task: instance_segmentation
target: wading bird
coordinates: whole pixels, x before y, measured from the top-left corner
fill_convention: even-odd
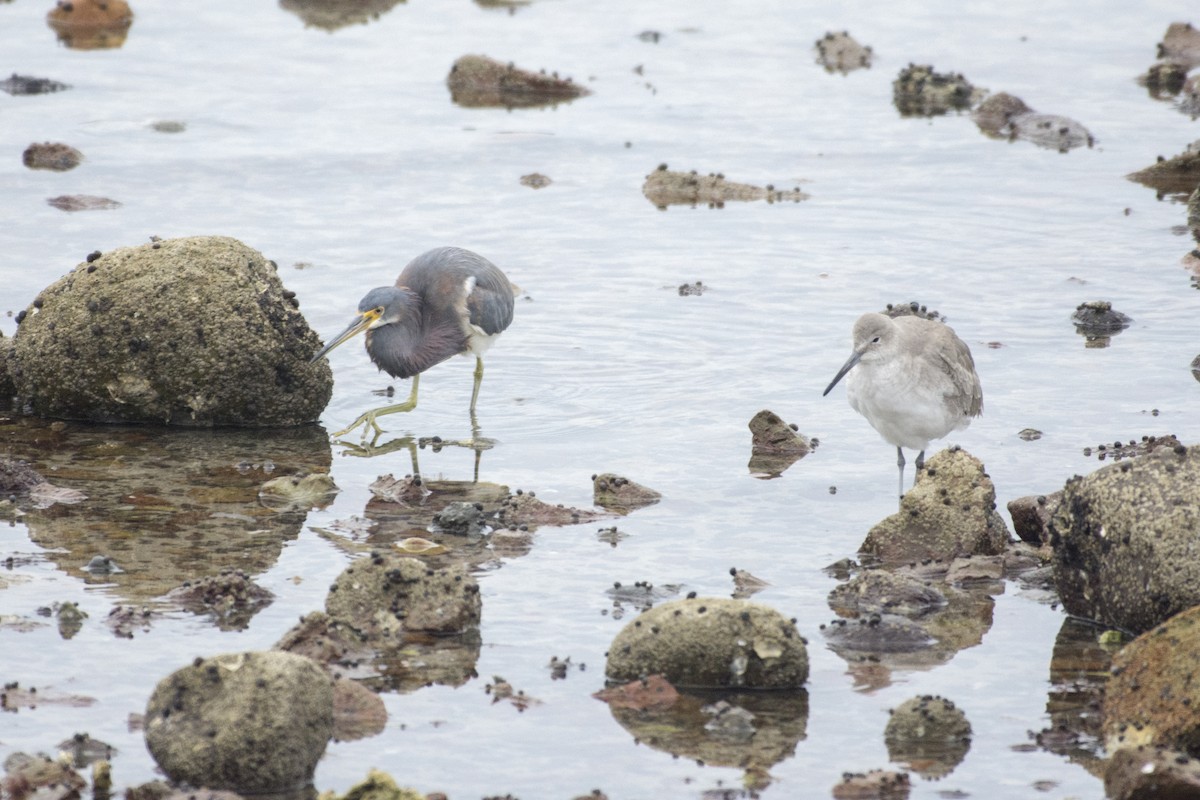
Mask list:
[[[878,313],[866,313],[854,324],[852,353],[822,394],[826,396],[847,373],[847,398],[852,408],[867,419],[884,440],[896,446],[900,478],[900,494],[904,491],[903,475],[905,462],[902,448],[919,450],[915,465],[919,471],[924,464],[924,452],[931,440],[942,438],[952,431],[966,428],[983,410],[982,388],[968,346],[945,324],[916,316],[891,317]]]
[[[374,288],[361,299],[355,319],[311,359],[314,363],[336,347],[364,331],[366,352],[379,369],[398,379],[412,378],[411,393],[406,401],[363,413],[347,428],[332,435],[342,436],[364,425],[364,439],[369,427],[381,434],[376,418],[388,414],[410,411],[416,407],[420,373],[456,354],[475,354],[476,364],[470,410],[473,425],[483,371],[482,355],[512,321],[514,310],[514,288],[502,271],[485,258],[469,250],[454,247],[438,247],[415,258],[403,269],[394,286]]]

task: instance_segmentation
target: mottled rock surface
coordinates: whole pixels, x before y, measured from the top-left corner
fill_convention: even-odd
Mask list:
[[[981,462],[960,448],[952,447],[939,452],[927,461],[923,470],[918,471],[914,487],[901,498],[900,510],[872,528],[859,549],[886,565],[897,565],[928,559],[950,560],[956,557],[970,555],[992,555],[1002,553],[1010,539],[1005,524],[995,510],[995,489]]]
[[[890,759],[894,762],[903,763],[926,778],[939,778],[951,772],[965,757],[971,742],[972,728],[964,713],[952,702],[939,696],[925,695],[909,699],[891,711],[884,736]]]
[[[935,72],[931,65],[918,65],[910,64],[899,73],[893,84],[893,102],[902,116],[935,116],[968,109],[982,98],[984,91],[976,88],[960,74]]]
[[[622,514],[656,503],[661,499],[662,494],[623,477],[608,472],[593,476],[593,489],[594,503],[607,510]]]
[[[626,682],[653,674],[661,674],[676,687],[782,689],[801,687],[807,678],[808,664],[805,643],[793,623],[773,609],[750,601],[718,598],[690,598],[666,603],[643,612],[618,633],[609,649],[606,676],[610,681]]]
[[[9,363],[21,408],[40,416],[104,422],[153,422],[184,426],[286,426],[315,422],[331,395],[332,379],[327,362],[307,363],[320,343],[280,280],[274,265],[254,250],[228,237],[195,237],[163,241],[94,255],[43,291],[23,313]]]
[[[670,205],[681,205],[719,207],[730,201],[752,201],[765,200],[769,203],[789,201],[796,202],[808,199],[808,195],[797,188],[790,190],[778,190],[772,184],[764,187],[729,181],[721,173],[701,175],[695,171],[685,172],[669,170],[666,164],[662,164],[653,172],[646,176],[642,189],[644,196],[661,210]]]
[[[31,169],[42,169],[56,171],[68,171],[78,166],[83,161],[83,155],[79,150],[64,143],[55,142],[31,143],[24,151],[22,156],[24,165]]]
[[[1104,769],[1105,796],[1110,800],[1189,800],[1200,796],[1200,760],[1188,754],[1170,748],[1138,747],[1123,747],[1110,755]]]
[[[845,74],[858,69],[869,68],[873,57],[872,47],[859,44],[846,30],[839,33],[828,32],[814,44],[817,55],[816,61],[824,67],[827,72],[837,72]]]
[[[133,14],[126,0],[62,0],[47,15],[47,21],[65,47],[84,50],[116,48],[123,45],[128,31],[133,21]]]
[[[1161,194],[1176,194],[1186,196],[1193,192],[1200,183],[1200,140],[1187,146],[1182,153],[1169,158],[1160,156],[1155,164],[1128,175],[1127,178],[1156,190]]]
[[[172,780],[198,786],[235,790],[244,793],[290,791],[307,785],[333,731],[333,692],[329,675],[311,659],[276,651],[226,654],[196,661],[158,682],[146,708],[145,739],[155,761]]]
[[[1200,685],[1195,680],[1196,653],[1200,653],[1200,605],[1178,614],[1130,642],[1114,655],[1105,694],[1103,731],[1108,749],[1141,745],[1169,747],[1200,754],[1200,717],[1195,713],[1200,704]]]
[[[972,112],[972,116],[981,131],[990,136],[1012,140],[1021,139],[1042,147],[1063,152],[1082,146],[1092,147],[1095,141],[1092,135],[1082,124],[1063,116],[1036,112],[1017,97],[1002,91],[988,97]]]
[[[401,631],[423,631],[442,634],[460,633],[479,624],[481,609],[478,583],[461,566],[433,569],[416,559],[376,552],[349,565],[337,578],[326,599],[326,611],[331,618],[348,625],[368,637],[389,637]]]
[[[1062,497],[1062,492],[1058,491],[1047,495],[1033,495],[1015,499],[1006,504],[1013,522],[1014,531],[1021,540],[1037,546],[1049,543],[1049,521]]]
[[[1200,448],[1181,447],[1156,450],[1149,455],[1104,467],[1083,478],[1075,477],[1066,483],[1062,500],[1050,522],[1055,583],[1067,612],[1137,633],[1146,631],[1175,614],[1200,603],[1200,562],[1195,555],[1200,542]]]
[[[588,89],[568,79],[559,78],[557,73],[533,72],[480,55],[464,55],[454,62],[447,78],[447,83],[453,102],[464,107],[496,107],[513,108],[549,105],[572,100],[591,93]]]

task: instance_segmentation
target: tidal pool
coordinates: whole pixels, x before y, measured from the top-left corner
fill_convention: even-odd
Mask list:
[[[426,478],[532,489],[543,501],[590,509],[594,473],[618,473],[662,493],[662,501],[619,518],[534,530],[527,546],[478,560],[484,612],[473,679],[382,694],[391,718],[378,737],[330,745],[314,779],[318,788],[343,791],[378,766],[417,790],[469,797],[569,798],[599,788],[612,798],[735,796],[826,797],[844,772],[893,767],[884,736],[888,710],[921,693],[949,698],[972,725],[970,749],[937,781],[914,774],[912,796],[1101,797],[1093,742],[1039,743],[1031,736],[1086,706],[1085,687],[1104,666],[1094,641],[1041,596],[1009,582],[987,607],[979,638],[932,665],[847,663],[818,635],[836,579],[822,568],[854,554],[870,526],[895,509],[895,452],[846,404],[843,390],[820,394],[848,353],[851,324],[861,312],[915,299],[941,312],[972,350],[984,390],[984,415],[950,438],[986,463],[1000,506],[1102,466],[1085,447],[1167,433],[1196,444],[1197,290],[1181,259],[1193,246],[1181,201],[1124,178],[1200,137],[1194,119],[1138,84],[1179,4],[1009,2],[1000,6],[860,4],[671,2],[384,3],[341,28],[293,3],[251,5],[220,0],[197,6],[141,2],[121,45],[86,50],[60,44],[38,3],[0,6],[2,69],[70,85],[49,95],[1,95],[0,331],[7,337],[36,293],[93,252],[174,236],[232,235],[274,260],[311,324],[326,337],[341,329],[368,288],[391,283],[409,258],[444,243],[474,248],[521,286],[514,323],[490,352],[478,408],[481,433],[497,443],[480,455],[457,446],[416,451]],[[413,470],[407,447],[367,459],[336,443],[324,451],[325,431],[198,432],[32,425],[11,417],[0,427],[6,451],[90,498],[80,504],[5,515],[0,548],[0,680],[38,688],[43,700],[2,716],[0,753],[49,751],[78,731],[111,744],[118,790],[156,777],[140,732],[129,726],[159,679],[197,656],[272,646],[302,615],[321,608],[329,585],[369,535],[371,481]],[[688,742],[652,744],[636,721],[590,696],[603,687],[604,651],[637,608],[608,593],[618,581],[729,597],[734,566],[769,583],[753,598],[793,618],[810,643],[807,697],[784,709],[747,705],[783,732],[771,764],[748,775]],[[905,118],[892,103],[892,81],[908,63],[928,64],[1087,127],[1096,142],[1066,153],[984,135],[966,114]],[[159,609],[165,590],[225,567],[242,569],[276,598],[239,630],[175,610],[117,636],[103,621],[118,604]],[[456,58],[475,53],[573,79],[592,94],[548,107],[485,108],[454,104],[445,80]],[[416,411],[386,420],[389,437],[468,437],[472,360],[454,359],[425,374]],[[806,200],[655,206],[640,187],[662,164],[753,186],[802,191]],[[322,426],[335,431],[375,404],[390,383],[355,345],[331,353],[336,386]],[[821,444],[771,481],[751,473],[749,420],[767,408]],[[341,492],[322,510],[277,512],[258,504],[255,487],[283,472],[327,467]],[[831,75],[815,62],[814,41],[842,29],[873,49],[871,68]],[[1070,318],[1081,302],[1106,301],[1133,320],[1102,347],[1077,333]],[[67,173],[25,168],[23,150],[49,140],[79,149],[84,161]],[[89,615],[70,639],[37,609],[69,601]],[[63,211],[48,198],[104,197],[121,205]],[[496,702],[496,676],[539,703]],[[125,570],[105,576],[81,568],[102,552]],[[520,179],[535,172],[552,180],[536,190]]]

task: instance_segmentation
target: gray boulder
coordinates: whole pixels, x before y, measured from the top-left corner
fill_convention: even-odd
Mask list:
[[[704,688],[791,689],[802,686],[808,675],[806,644],[793,623],[774,609],[744,600],[717,598],[690,598],[669,602],[647,610],[624,627],[611,644],[605,673],[609,681],[626,682],[652,675],[661,675],[677,687]]]
[[[1049,522],[1055,584],[1067,612],[1140,634],[1170,617],[1200,603],[1200,561],[1195,556],[1200,539],[1200,448],[1161,448],[1139,458],[1120,462],[1067,482],[1060,505]]]
[[[7,364],[20,409],[39,416],[105,422],[153,422],[184,426],[287,426],[315,422],[331,396],[332,378],[327,362],[307,363],[320,342],[299,311],[294,295],[285,289],[273,264],[258,252],[232,238],[207,236],[168,240],[94,255],[46,289],[22,312]]]
[[[271,651],[226,654],[206,659],[200,658],[159,682],[149,700],[146,711],[145,740],[154,759],[171,780],[193,786],[234,790],[243,794],[293,791],[307,785],[333,731],[333,692],[330,676],[311,659],[287,653]]]

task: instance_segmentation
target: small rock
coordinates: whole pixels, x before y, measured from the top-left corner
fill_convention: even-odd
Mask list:
[[[51,93],[71,88],[66,84],[45,78],[38,78],[30,76],[23,76],[13,73],[10,77],[0,82],[0,89],[12,95],[29,95]]]
[[[45,142],[30,144],[23,153],[23,164],[30,169],[43,169],[57,171],[68,171],[78,166],[83,160],[82,153],[73,147],[62,143]]]
[[[909,796],[911,788],[908,773],[879,770],[873,770],[866,773],[845,773],[841,783],[834,786],[832,793],[835,800],[906,800]]]
[[[271,604],[275,595],[268,590],[258,586],[241,570],[227,567],[222,569],[218,575],[204,577],[176,588],[167,593],[166,599],[193,613],[210,615],[221,630],[245,630],[254,615]]]
[[[981,131],[989,136],[1010,140],[1022,139],[1038,146],[1063,152],[1082,146],[1093,147],[1095,140],[1089,131],[1080,124],[1068,118],[1056,115],[1036,113],[1019,98],[1001,91],[988,97],[973,111],[972,116]]]
[[[923,470],[918,471],[914,487],[902,497],[899,511],[874,526],[860,547],[860,552],[874,557],[885,565],[897,565],[929,559],[949,560],[962,555],[998,554],[1005,551],[1009,538],[1005,524],[995,511],[995,489],[981,462],[960,448],[952,447],[939,452],[927,461]]]
[[[726,180],[722,174],[710,174],[703,176],[694,171],[686,173],[669,170],[665,164],[646,176],[642,189],[644,196],[660,209],[665,209],[670,205],[706,205],[711,208],[722,208],[725,202],[736,201],[798,202],[808,199],[808,195],[798,189],[790,190],[778,190],[769,185],[765,188]]]
[[[535,189],[544,188],[552,184],[552,180],[547,176],[536,172],[520,176],[520,184]]]
[[[794,625],[775,610],[749,601],[719,598],[690,598],[661,604],[639,615],[620,631],[609,648],[606,675],[609,681],[628,682],[649,674],[660,674],[674,686],[701,688],[793,689],[803,685],[808,675],[808,662],[805,644]]]
[[[845,74],[855,70],[870,67],[873,56],[872,48],[859,43],[846,31],[838,33],[828,32],[815,42],[817,57],[816,61],[824,67],[828,73],[838,72]]]
[[[1028,496],[1012,500],[1006,505],[1013,522],[1014,531],[1021,540],[1037,546],[1048,544],[1050,538],[1049,521],[1062,498],[1062,490],[1046,495]]]
[[[626,514],[634,510],[657,503],[661,498],[660,493],[615,474],[605,473],[593,477],[593,485],[594,503],[598,506],[617,513]]]
[[[1130,180],[1137,182],[1154,189],[1161,195],[1173,194],[1186,197],[1192,193],[1200,183],[1200,142],[1192,142],[1181,154],[1168,158],[1160,157],[1157,163],[1126,176]]]
[[[664,708],[672,705],[679,699],[679,693],[662,675],[651,675],[642,679],[638,679],[622,685],[610,687],[596,692],[592,696],[607,703],[613,707],[637,709]]]
[[[72,212],[94,210],[109,210],[119,208],[123,205],[119,202],[108,198],[90,195],[62,195],[47,199],[48,204],[63,211]]]
[[[455,61],[447,78],[447,82],[453,102],[463,107],[498,107],[511,108],[553,105],[590,94],[588,89],[570,80],[518,68],[481,55],[465,55]]]
[[[902,116],[935,116],[968,109],[982,98],[984,91],[976,88],[960,74],[936,73],[931,65],[918,65],[910,64],[898,74],[898,78],[893,82],[893,102]]]
[[[927,779],[934,779],[946,776],[962,761],[970,747],[972,732],[971,726],[963,713],[953,702],[937,696],[925,695],[909,699],[891,712],[884,736],[891,761],[904,764]]]

